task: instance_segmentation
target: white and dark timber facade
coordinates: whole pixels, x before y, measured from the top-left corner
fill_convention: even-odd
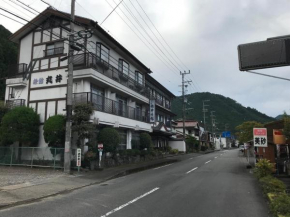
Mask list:
[[[171,120],[175,116],[171,111],[171,101],[175,96],[152,77],[149,69],[98,25],[95,21],[89,19],[76,16],[75,32],[87,29],[92,30],[92,37],[76,41],[86,48],[74,53],[73,90],[73,103],[89,103],[93,105],[94,112],[91,118],[96,125],[97,130],[107,127],[114,127],[120,134],[122,139],[119,149],[132,149],[131,142],[134,138],[138,141],[140,133],[147,132],[151,134],[155,147],[161,148],[176,142],[172,140],[174,133],[171,126]],[[9,39],[19,45],[18,64],[9,70],[9,77],[6,81],[6,93],[5,97],[6,105],[10,107],[21,106],[27,106],[33,108],[40,116],[40,134],[39,147],[48,147],[43,138],[42,128],[45,121],[51,116],[58,114],[66,114],[66,103],[68,64],[67,56],[69,48],[67,37],[70,30],[68,15],[48,8],[26,25],[13,34]],[[149,99],[156,99],[156,118],[155,123],[149,123]],[[23,79],[26,70],[34,65],[27,79]]]

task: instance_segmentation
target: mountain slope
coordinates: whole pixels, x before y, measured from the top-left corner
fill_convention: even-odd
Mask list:
[[[274,118],[268,116],[252,108],[243,106],[232,99],[221,95],[206,92],[204,93],[194,93],[186,96],[188,102],[187,108],[195,108],[192,110],[188,110],[186,116],[187,119],[192,119],[204,122],[203,120],[202,105],[202,100],[211,100],[208,102],[206,102],[208,111],[206,114],[206,125],[207,129],[211,130],[211,124],[210,111],[215,111],[214,115],[216,119],[218,131],[221,132],[225,130],[225,125],[228,124],[228,130],[234,132],[236,126],[246,121],[255,121],[263,123],[269,122],[274,120]],[[182,97],[177,97],[172,103],[172,111],[178,115],[176,118],[182,118]]]
[[[17,62],[17,53],[18,53],[17,49],[17,45],[10,41],[9,40],[8,38],[11,34],[11,32],[4,27],[5,26],[0,25],[0,100],[2,100],[4,99],[5,89],[5,80],[1,79],[4,78],[7,74],[7,69],[9,65],[18,63]]]

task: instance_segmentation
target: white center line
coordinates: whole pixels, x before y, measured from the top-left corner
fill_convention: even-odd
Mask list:
[[[194,158],[189,158],[189,160],[193,159]]]
[[[218,156],[214,157],[217,158],[217,157]]]
[[[206,164],[210,162],[212,161],[210,160],[206,162],[204,163]]]
[[[185,173],[188,174],[193,171],[199,168],[197,167],[196,167],[191,170]]]
[[[162,166],[152,169],[154,170],[162,168],[173,164],[168,164],[163,166]]]
[[[148,195],[154,192],[160,188],[158,187],[155,188],[148,192],[132,200],[127,203],[120,206],[112,210],[104,215],[100,216],[102,217],[105,217],[110,215],[114,213],[131,204]]]

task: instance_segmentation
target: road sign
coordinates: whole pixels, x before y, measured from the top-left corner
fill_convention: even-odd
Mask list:
[[[103,143],[98,143],[98,149],[99,151],[103,151]]]
[[[80,167],[81,165],[81,150],[79,147],[77,150],[77,167]]]
[[[266,147],[268,146],[267,139],[267,129],[265,128],[253,128],[254,144],[255,147]]]

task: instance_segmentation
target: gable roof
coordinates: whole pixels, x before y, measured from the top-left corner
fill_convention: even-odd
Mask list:
[[[106,43],[113,48],[123,56],[128,59],[130,58],[133,63],[147,73],[151,73],[152,71],[139,60],[116,40],[94,21],[90,19],[79,16],[75,16],[75,25],[82,25],[88,28],[91,28],[96,35]],[[48,8],[42,12],[33,19],[10,36],[10,40],[16,43],[19,43],[19,41],[33,30],[37,28],[46,20],[52,16],[54,16],[69,20],[70,20],[70,14],[56,10],[48,6]]]

